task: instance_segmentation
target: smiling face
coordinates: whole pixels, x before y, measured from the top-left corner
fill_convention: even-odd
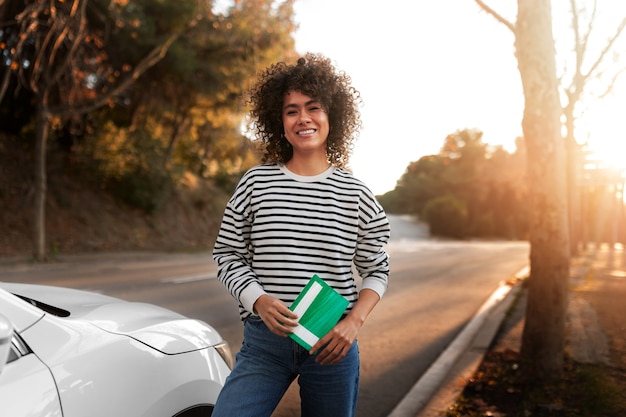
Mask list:
[[[284,98],[282,116],[285,138],[293,146],[293,158],[308,157],[319,157],[326,161],[326,142],[329,131],[329,122],[327,113],[319,102],[300,92],[294,91],[289,91]]]

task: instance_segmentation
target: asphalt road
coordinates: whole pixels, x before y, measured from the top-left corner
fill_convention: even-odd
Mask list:
[[[358,417],[382,417],[387,415],[458,333],[500,283],[512,277],[528,263],[529,247],[528,242],[465,242],[429,240],[426,229],[405,217],[391,217],[393,236],[388,248],[391,258],[391,273],[389,290],[363,327],[359,339],[362,365]],[[153,303],[207,322],[218,330],[236,352],[242,341],[242,327],[237,314],[236,304],[215,277],[215,264],[208,254],[131,254],[65,256],[45,265],[0,263],[0,280],[49,284],[96,291],[127,300]],[[272,417],[299,417],[297,386],[295,382]]]

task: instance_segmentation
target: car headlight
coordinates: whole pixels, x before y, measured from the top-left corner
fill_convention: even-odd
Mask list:
[[[234,365],[234,361],[233,356],[228,343],[226,341],[222,341],[222,342],[214,346],[214,347],[218,353],[222,358],[230,369],[232,370],[232,369]]]

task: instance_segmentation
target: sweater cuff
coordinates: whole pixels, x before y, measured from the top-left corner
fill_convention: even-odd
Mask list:
[[[372,278],[366,279],[362,282],[361,290],[368,289],[372,290],[378,294],[381,300],[387,288],[387,285],[379,279]]]
[[[256,314],[253,307],[258,298],[266,294],[261,285],[257,283],[253,283],[246,287],[242,292],[239,298],[241,304],[245,310],[253,314]]]

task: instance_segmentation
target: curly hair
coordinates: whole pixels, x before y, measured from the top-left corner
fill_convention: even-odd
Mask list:
[[[318,54],[307,53],[297,59],[295,64],[280,62],[271,65],[260,74],[256,84],[248,92],[247,103],[251,106],[249,126],[261,142],[263,149],[263,162],[274,162],[285,163],[290,160],[294,151],[284,136],[284,129],[282,121],[282,110],[285,96],[288,92],[297,91],[319,101],[329,118],[329,133],[326,143],[326,152],[329,162],[339,167],[346,167],[361,125],[360,113],[358,107],[361,103],[360,93],[351,84],[351,79],[344,71],[337,71],[328,58]]]

